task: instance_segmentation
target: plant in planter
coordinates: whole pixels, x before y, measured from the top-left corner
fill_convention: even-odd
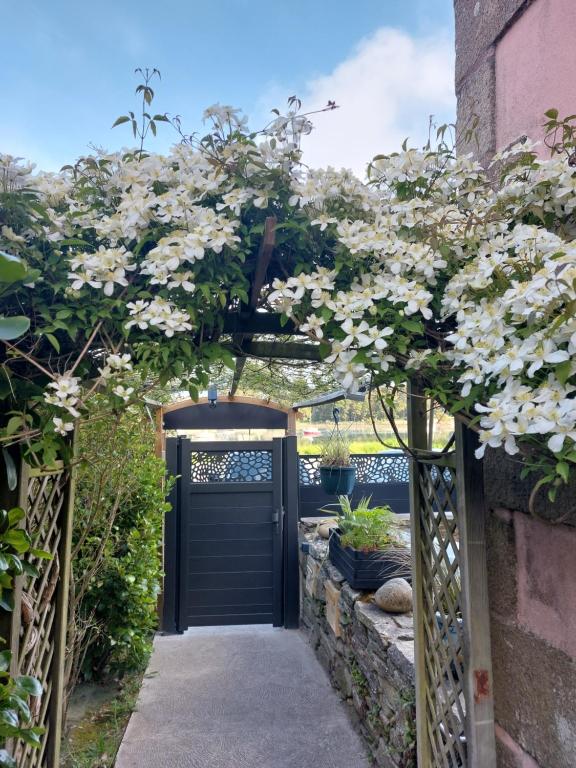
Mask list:
[[[339,496],[338,528],[333,531],[329,541],[329,556],[332,563],[344,576],[352,588],[362,590],[374,590],[390,579],[401,576],[409,580],[411,576],[410,559],[410,549],[402,540],[397,527],[394,512],[387,506],[370,507],[370,497],[364,497],[354,508],[347,496]]]
[[[352,492],[355,484],[356,468],[351,464],[349,447],[342,434],[339,427],[339,409],[334,407],[333,412],[335,427],[327,443],[324,447],[320,461],[320,479],[323,490],[328,494],[349,496]]]

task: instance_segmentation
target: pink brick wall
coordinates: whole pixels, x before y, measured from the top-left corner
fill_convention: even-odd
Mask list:
[[[542,123],[544,111],[554,107],[564,116],[576,113],[576,0],[535,0],[505,33],[496,46],[496,148],[502,149],[525,133],[536,141],[543,137]],[[542,153],[548,152],[544,147]]]

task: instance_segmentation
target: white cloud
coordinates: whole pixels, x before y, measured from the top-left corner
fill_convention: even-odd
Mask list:
[[[403,140],[409,136],[411,146],[421,146],[427,138],[429,117],[432,113],[437,121],[452,121],[455,114],[453,42],[447,36],[413,37],[397,29],[381,28],[358,44],[351,56],[338,65],[330,74],[308,81],[304,94],[300,94],[306,109],[323,106],[330,100],[336,101],[340,108],[332,112],[314,116],[315,131],[303,140],[304,161],[314,167],[334,166],[352,168],[357,174],[363,174],[367,163],[374,155],[399,150]]]

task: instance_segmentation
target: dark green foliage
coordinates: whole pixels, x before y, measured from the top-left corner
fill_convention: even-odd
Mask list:
[[[358,503],[356,507],[352,507],[350,498],[346,496],[339,496],[338,525],[342,534],[341,542],[343,546],[363,551],[382,550],[394,546],[398,546],[395,516],[389,506],[370,507],[370,497],[363,497]]]
[[[115,420],[99,418],[82,425],[80,431],[80,453],[86,457],[79,472],[77,491],[73,565],[74,569],[72,630],[76,637],[73,668],[69,669],[72,685],[80,676],[90,678],[140,669],[146,664],[157,619],[156,606],[161,584],[161,545],[164,513],[170,508],[165,501],[164,463],[154,455],[154,430],[146,413],[138,408],[132,408]]]
[[[41,684],[37,679],[27,676],[12,677],[9,672],[13,654],[6,648],[0,652],[0,768],[12,768],[16,764],[9,750],[5,748],[7,739],[20,739],[36,747],[40,745],[40,739],[43,729],[30,726],[31,716],[29,702],[31,696],[41,696],[43,692]],[[21,508],[14,508],[9,511],[0,509],[0,611],[12,611],[14,607],[13,590],[15,578],[25,572],[31,575],[37,575],[36,568],[27,560],[31,556],[38,558],[50,557],[47,553],[34,549],[32,539],[25,529],[21,527],[25,514]]]

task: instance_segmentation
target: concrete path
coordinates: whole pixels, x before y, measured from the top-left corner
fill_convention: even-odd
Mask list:
[[[299,631],[247,626],[193,629],[181,636],[158,637],[136,710],[132,716],[117,758],[116,768],[366,768],[370,765],[358,736],[351,726],[346,709],[331,686],[325,673]]]

